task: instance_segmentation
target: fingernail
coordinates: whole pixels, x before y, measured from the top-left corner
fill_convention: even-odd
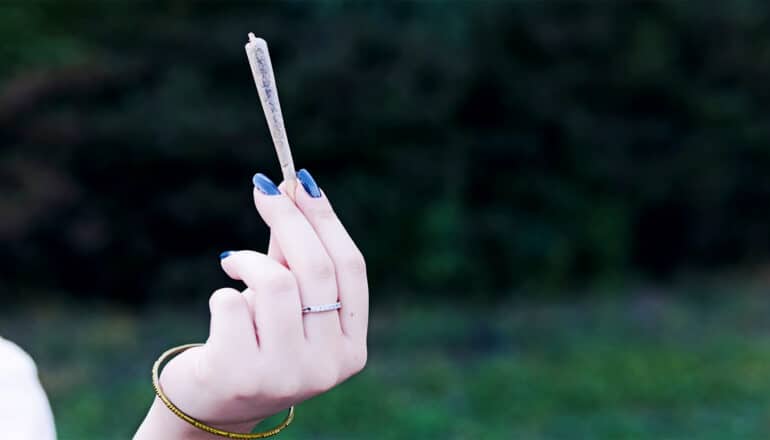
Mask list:
[[[233,253],[233,251],[223,251],[219,256],[220,260],[221,260],[227,257]]]
[[[321,198],[321,192],[316,182],[310,173],[306,169],[302,169],[297,172],[297,177],[300,182],[305,190],[311,197],[316,198]]]
[[[256,173],[252,180],[254,185],[262,194],[269,195],[277,195],[281,194],[280,191],[274,183],[268,177],[261,173]]]

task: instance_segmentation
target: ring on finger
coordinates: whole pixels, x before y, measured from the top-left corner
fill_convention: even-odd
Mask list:
[[[312,313],[316,313],[332,311],[339,310],[341,307],[341,303],[342,302],[338,301],[334,303],[312,306],[305,306],[301,309],[303,314]]]

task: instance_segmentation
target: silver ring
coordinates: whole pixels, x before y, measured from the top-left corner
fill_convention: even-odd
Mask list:
[[[340,301],[330,304],[321,305],[315,306],[306,306],[302,308],[302,314],[311,313],[315,313],[331,311],[339,310],[341,307],[341,303]]]

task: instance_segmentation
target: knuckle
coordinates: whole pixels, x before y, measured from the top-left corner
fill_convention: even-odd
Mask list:
[[[212,294],[209,300],[210,311],[219,310],[231,310],[239,308],[243,306],[243,299],[240,293],[232,289],[227,288],[223,289],[219,289]]]
[[[363,346],[356,347],[350,350],[345,360],[345,367],[348,377],[349,377],[358,373],[364,369],[366,365],[368,356],[367,352],[367,348],[364,344]]]
[[[368,361],[368,357],[367,348],[364,346],[357,354],[354,358],[353,362],[355,373],[356,373],[364,369]]]
[[[335,269],[332,263],[330,258],[325,257],[323,258],[318,258],[316,261],[312,261],[309,265],[310,272],[312,276],[316,279],[323,281],[327,280],[331,280],[335,278]]]
[[[348,256],[344,260],[344,264],[345,270],[354,275],[359,276],[366,276],[366,264],[363,255],[357,250]]]

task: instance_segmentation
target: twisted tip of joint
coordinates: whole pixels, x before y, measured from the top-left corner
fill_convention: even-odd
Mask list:
[[[246,46],[254,48],[263,48],[265,51],[267,48],[267,42],[263,39],[259,37],[256,37],[253,32],[249,32],[248,34],[248,38],[249,40],[246,44]]]

